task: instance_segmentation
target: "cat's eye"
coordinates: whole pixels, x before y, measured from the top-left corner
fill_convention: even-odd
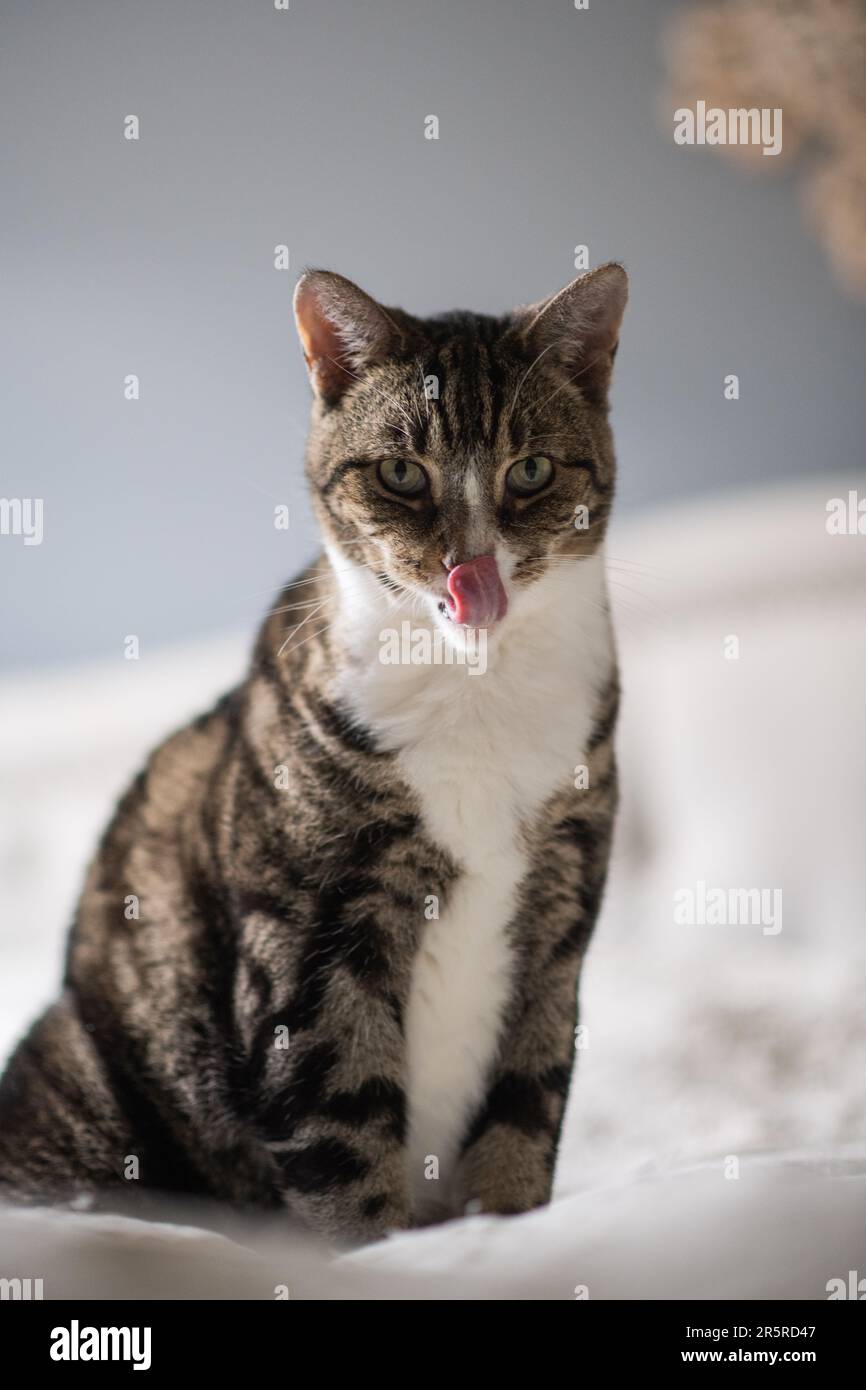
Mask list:
[[[379,480],[390,491],[405,496],[415,496],[426,490],[428,479],[423,468],[411,461],[403,458],[393,458],[382,461],[378,467]]]
[[[553,464],[549,458],[542,456],[531,456],[516,463],[509,469],[506,481],[509,489],[519,495],[529,495],[539,491],[550,481],[553,473]]]

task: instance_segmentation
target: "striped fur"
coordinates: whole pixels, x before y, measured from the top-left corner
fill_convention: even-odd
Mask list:
[[[63,994],[19,1045],[0,1084],[0,1186],[19,1200],[62,1200],[85,1191],[106,1202],[159,1189],[290,1211],[327,1235],[355,1239],[460,1212],[470,1200],[489,1212],[523,1211],[548,1200],[573,1059],[578,976],[604,887],[617,793],[613,748],[619,686],[600,554],[615,485],[606,395],[626,285],[622,270],[604,266],[545,303],[496,319],[460,313],[426,321],[380,306],[338,276],[312,271],[298,287],[298,322],[315,392],[306,467],[326,551],[283,592],[262,625],[244,684],[156,750],[117,808],[87,876],[69,942]],[[406,619],[460,650],[465,635],[443,612],[447,567],[478,554],[495,554],[509,595],[509,614],[489,637],[489,670],[475,678],[462,667],[386,668],[376,660],[379,632]],[[377,463],[394,455],[419,462],[430,482],[422,498],[394,497],[379,480]],[[531,454],[554,460],[552,482],[534,498],[510,496],[504,480],[510,464]],[[575,765],[588,768],[588,787],[575,787]],[[589,526],[575,528],[576,509],[586,506]]]

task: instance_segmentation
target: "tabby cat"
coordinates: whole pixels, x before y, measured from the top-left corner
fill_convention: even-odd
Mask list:
[[[159,746],[118,806],[87,877],[69,941],[63,993],[19,1045],[0,1084],[0,1186],[9,1199],[43,1201],[129,1189],[206,1195],[234,1205],[282,1208],[328,1236],[359,1240],[464,1212],[519,1213],[548,1201],[574,1055],[578,977],[604,887],[617,793],[613,746],[619,686],[602,551],[615,483],[607,392],[628,285],[623,268],[611,263],[582,276],[550,299],[499,318],[458,312],[424,320],[381,305],[340,275],[306,272],[295,290],[295,314],[314,395],[306,466],[325,553],[283,592],[261,627],[247,679],[206,714]],[[384,636],[406,624],[431,638],[429,661],[383,660]],[[484,668],[468,662],[484,636]]]

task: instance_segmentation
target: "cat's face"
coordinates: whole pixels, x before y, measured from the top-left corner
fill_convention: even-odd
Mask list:
[[[377,304],[351,283],[328,272],[308,272],[296,290],[296,317],[316,397],[307,460],[316,509],[334,564],[365,566],[387,592],[402,588],[442,627],[495,627],[504,620],[515,597],[564,559],[593,553],[603,537],[613,496],[614,458],[607,416],[607,391],[626,292],[625,271],[612,264],[579,279],[551,300],[498,319],[459,313],[425,321]]]

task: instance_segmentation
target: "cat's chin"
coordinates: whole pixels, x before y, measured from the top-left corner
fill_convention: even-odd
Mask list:
[[[456,652],[462,654],[473,653],[482,648],[486,649],[488,643],[496,644],[504,619],[493,620],[483,625],[462,623],[456,621],[444,600],[438,602],[434,625],[435,629],[441,633],[446,643]]]
[[[454,617],[453,606],[449,607],[448,600],[441,600],[437,605],[437,610],[441,620],[440,626],[444,626],[449,635],[453,634],[458,637],[462,636],[468,641],[476,639],[479,633],[483,632],[491,634],[499,629],[502,619],[498,618],[491,619],[483,623],[461,623]]]

